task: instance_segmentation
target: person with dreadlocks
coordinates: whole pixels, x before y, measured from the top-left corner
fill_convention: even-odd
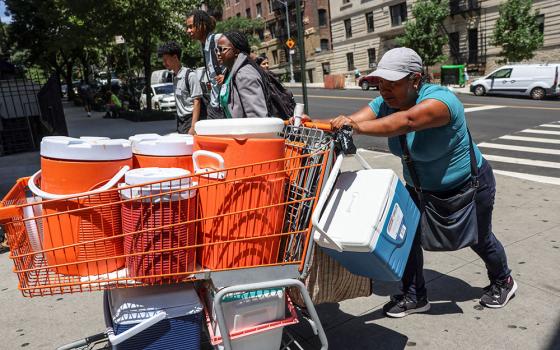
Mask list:
[[[206,70],[206,74],[210,85],[209,91],[204,96],[207,112],[207,119],[221,119],[225,117],[220,107],[218,99],[220,88],[224,78],[223,70],[218,61],[215,49],[221,34],[217,34],[213,33],[216,23],[215,19],[206,12],[198,9],[193,11],[186,17],[186,30],[191,39],[197,40],[201,43]]]
[[[266,89],[264,76],[259,66],[250,58],[251,50],[246,36],[240,32],[232,31],[224,34],[220,37],[216,50],[219,60],[227,69],[225,81],[220,90],[219,101],[226,118],[242,118],[267,117],[269,116],[265,94]]]

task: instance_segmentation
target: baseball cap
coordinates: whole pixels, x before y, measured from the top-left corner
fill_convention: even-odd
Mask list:
[[[422,64],[422,60],[418,54],[412,49],[404,47],[398,47],[400,48],[395,48],[388,51],[383,55],[377,66],[377,69],[370,75],[391,81],[396,81],[402,79],[411,73],[423,73]]]

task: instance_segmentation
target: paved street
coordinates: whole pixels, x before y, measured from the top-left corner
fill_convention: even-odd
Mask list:
[[[560,100],[535,101],[525,98],[491,97],[478,97],[470,95],[460,94],[459,98],[464,104],[469,125],[474,139],[496,171],[502,174],[552,184],[560,185]],[[346,90],[337,91],[318,89],[310,89],[308,94],[311,116],[315,118],[327,118],[341,114],[347,114],[362,107],[379,94],[377,91]],[[371,150],[388,151],[386,139],[370,137],[358,136],[355,142],[360,146]],[[294,89],[297,98],[301,99],[301,90]]]
[[[448,253],[427,253],[425,257],[429,296],[433,304],[429,313],[396,320],[383,317],[380,310],[390,294],[396,291],[397,284],[374,283],[374,295],[340,303],[322,305],[317,309],[329,339],[330,349],[339,350],[373,349],[390,350],[415,349],[520,349],[558,350],[560,346],[560,277],[556,268],[560,263],[560,216],[560,186],[502,175],[497,171],[497,191],[494,230],[505,246],[513,273],[519,285],[517,296],[504,310],[484,309],[478,305],[478,300],[487,281],[483,262],[469,249]],[[23,298],[17,289],[17,277],[11,272],[12,264],[6,253],[0,255],[0,303],[3,307],[0,332],[4,349],[52,349],[69,342],[104,330],[100,292],[28,299]],[[505,156],[508,151],[511,158],[538,160],[559,164],[559,155],[500,149],[492,144],[519,145],[538,148],[558,149],[558,144],[541,141],[503,138],[508,135],[553,140],[555,134],[520,132],[525,129],[554,131],[559,128],[541,125],[558,125],[560,101],[534,101],[519,99],[461,97],[467,108],[498,106],[504,107],[480,110],[471,109],[467,114],[476,142],[490,144],[482,150],[487,155]],[[91,120],[86,117],[82,109],[65,104],[69,129],[72,136],[88,135],[122,137],[141,132],[167,133],[174,129],[174,121],[142,123],[104,119],[96,112]],[[365,104],[375,92],[310,90],[310,97],[312,115],[321,117],[348,112]],[[37,152],[0,157],[0,179],[3,193],[19,177],[31,174],[40,165]],[[319,348],[309,326],[303,322],[288,329],[306,350]],[[505,171],[559,178],[546,167],[505,168],[516,164],[492,160],[494,168]],[[371,152],[366,158],[374,167],[391,168],[400,173],[401,165],[397,158],[385,153]],[[385,139],[360,138],[357,144],[378,150],[386,150]],[[347,168],[356,167],[355,162],[349,162]],[[530,145],[526,142],[537,142],[540,146]]]

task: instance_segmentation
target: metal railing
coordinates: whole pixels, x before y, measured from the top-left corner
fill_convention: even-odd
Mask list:
[[[450,15],[455,15],[463,13],[468,11],[477,10],[481,8],[480,4],[480,0],[450,0],[449,4],[450,10]]]

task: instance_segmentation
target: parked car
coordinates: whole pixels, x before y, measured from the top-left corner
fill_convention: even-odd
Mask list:
[[[560,88],[558,84],[560,64],[526,64],[522,65],[509,65],[503,66],[493,72],[486,77],[476,80],[471,84],[470,89],[476,96],[481,96],[487,94],[497,94],[527,96],[537,100],[547,97],[555,97],[560,96]]]
[[[379,89],[378,84],[378,78],[373,76],[372,75],[373,72],[369,74],[360,78],[358,83],[360,87],[361,85],[362,90],[369,90],[369,88]]]
[[[151,102],[153,110],[172,111],[176,111],[176,106],[174,92],[172,83],[165,83],[161,84],[155,84],[151,85],[152,93],[152,98]],[[147,102],[146,87],[143,88],[140,100],[140,109],[145,109],[147,106]]]

